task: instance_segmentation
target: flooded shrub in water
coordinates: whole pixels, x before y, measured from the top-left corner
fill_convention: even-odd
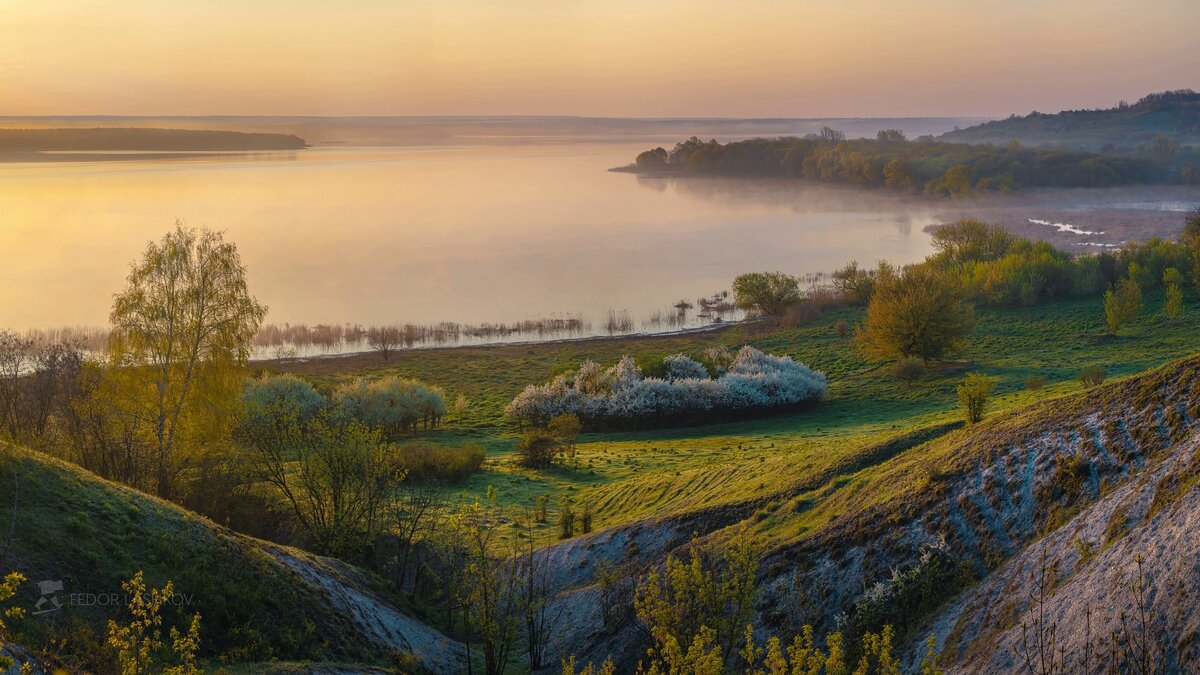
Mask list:
[[[704,365],[680,354],[668,358],[666,378],[646,377],[632,356],[626,356],[607,370],[590,361],[585,361],[577,371],[566,373],[545,384],[528,386],[507,406],[506,413],[515,420],[541,424],[561,414],[574,414],[592,426],[643,427],[661,423],[683,423],[743,417],[756,411],[814,403],[825,395],[827,388],[825,376],[785,356],[769,355],[748,346],[742,348],[715,379],[710,378]],[[721,360],[721,354],[714,354],[713,362]]]

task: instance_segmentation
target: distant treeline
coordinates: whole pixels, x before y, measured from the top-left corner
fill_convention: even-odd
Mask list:
[[[251,133],[231,131],[140,128],[90,128],[84,129],[60,128],[56,129],[0,129],[0,152],[75,151],[216,151],[300,149],[306,147],[305,141],[295,135],[272,133]]]
[[[1016,143],[1000,146],[952,143],[925,137],[910,142],[899,130],[880,131],[876,139],[846,139],[842,133],[826,128],[821,134],[800,138],[753,139],[722,144],[693,137],[668,151],[660,147],[639,154],[634,168],[641,173],[680,173],[688,175],[783,177],[867,187],[882,187],[905,192],[957,197],[986,192],[1008,192],[1025,188],[1050,187],[1107,187],[1143,183],[1181,182],[1200,185],[1200,158],[1183,158],[1177,147],[1172,153],[1122,155],[1030,148]]]
[[[1072,110],[1051,114],[1036,112],[955,130],[942,135],[942,139],[958,142],[1003,144],[1016,140],[1027,144],[1090,149],[1106,152],[1127,152],[1146,151],[1163,142],[1172,147],[1200,146],[1200,93],[1185,89],[1147,95],[1133,104],[1122,102],[1111,108],[1092,110]]]

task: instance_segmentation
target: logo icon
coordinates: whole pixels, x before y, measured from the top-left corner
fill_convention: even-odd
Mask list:
[[[34,608],[33,615],[43,614],[58,611],[62,608],[62,603],[56,595],[64,590],[64,586],[62,580],[46,580],[38,582],[39,591],[41,595]]]

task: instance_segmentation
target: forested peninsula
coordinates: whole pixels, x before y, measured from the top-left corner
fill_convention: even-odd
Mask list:
[[[961,197],[979,193],[1016,191],[1031,188],[1083,188],[1149,184],[1200,185],[1200,94],[1186,90],[1149,95],[1135,104],[1098,111],[1072,111],[1051,115],[1034,114],[951,132],[940,137],[924,136],[912,140],[896,129],[880,130],[875,138],[848,139],[844,133],[828,127],[804,137],[758,138],[724,143],[692,137],[669,150],[659,147],[639,153],[634,164],[616,169],[646,174],[792,178],[925,194],[936,197]],[[1100,129],[1104,138],[1125,139],[1122,144],[1095,142]]]

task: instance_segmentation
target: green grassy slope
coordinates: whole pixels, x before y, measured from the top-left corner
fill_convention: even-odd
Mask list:
[[[5,525],[0,536],[0,551],[12,543],[1,569],[20,571],[28,578],[15,602],[31,611],[39,598],[36,581],[62,581],[64,590],[56,596],[64,606],[60,611],[26,618],[13,624],[18,642],[46,645],[49,638],[69,635],[70,657],[81,667],[98,657],[87,643],[103,639],[103,624],[112,615],[113,607],[86,596],[122,595],[121,583],[143,570],[148,584],[158,588],[171,579],[182,604],[168,611],[165,618],[173,626],[196,611],[201,614],[204,655],[241,661],[278,659],[305,660],[327,658],[368,662],[380,657],[350,621],[253,540],[233,533],[179,507],[98,478],[78,468],[35,452],[0,444],[0,485],[5,485],[0,512]],[[13,491],[17,510],[10,522]]]

